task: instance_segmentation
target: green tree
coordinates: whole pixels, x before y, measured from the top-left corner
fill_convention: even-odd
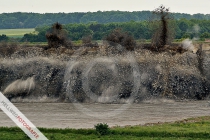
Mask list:
[[[204,39],[209,38],[210,38],[210,33],[208,32],[204,32],[206,33],[201,34],[200,38]]]
[[[179,22],[179,25],[178,25],[180,29],[184,32],[186,32],[188,30],[189,26],[186,20],[181,20],[183,21]]]
[[[186,34],[183,34],[182,38],[186,39],[187,38],[191,38],[191,35],[188,33],[184,33]]]
[[[0,41],[8,41],[9,38],[4,34],[0,35]]]

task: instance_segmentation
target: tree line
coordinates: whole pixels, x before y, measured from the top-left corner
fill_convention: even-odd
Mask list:
[[[144,39],[148,40],[152,38],[153,34],[152,28],[153,24],[149,21],[144,21],[138,22],[134,21],[130,21],[128,22],[119,22],[102,24],[98,23],[87,23],[89,24],[82,23],[76,24],[78,23],[72,23],[63,25],[63,30],[65,30],[67,37],[71,39],[72,41],[81,40],[83,37],[91,35],[93,40],[99,40],[103,39],[115,29],[122,29],[122,31],[126,32],[134,37],[134,39]],[[176,39],[191,38],[201,38],[199,39],[203,40],[206,38],[210,38],[210,20],[201,20],[193,19],[189,20],[185,19],[182,19],[178,20],[171,20],[169,26],[172,26],[169,28],[174,30],[174,38]],[[49,32],[51,26],[40,26],[35,28],[35,30],[39,33],[37,34],[25,34],[21,40],[21,41],[36,42],[46,42],[46,33]]]
[[[38,26],[50,25],[56,22],[58,22],[62,24],[77,23],[89,23],[96,22],[102,24],[115,22],[119,22],[140,21],[148,21],[152,14],[152,12],[150,11],[136,11],[132,12],[122,11],[99,11],[95,12],[86,12],[64,13],[46,13],[42,14],[38,13],[25,13],[21,12],[9,13],[4,13],[0,14],[0,29],[4,29],[25,28],[34,28]],[[209,20],[210,18],[210,14],[194,14],[192,15],[184,13],[171,13],[175,20],[179,20],[183,18],[187,19],[188,20],[194,19],[203,20]]]

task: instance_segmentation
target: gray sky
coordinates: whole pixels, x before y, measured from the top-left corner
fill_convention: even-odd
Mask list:
[[[187,13],[191,14],[198,13],[210,14],[210,0],[0,0],[0,13],[21,12],[25,12],[46,13],[54,13],[63,12],[67,13],[74,12],[86,12],[91,11],[89,12],[100,11],[109,11],[113,10],[126,11],[136,11],[149,10],[153,10],[158,7],[162,4],[170,8],[170,11],[173,12]]]

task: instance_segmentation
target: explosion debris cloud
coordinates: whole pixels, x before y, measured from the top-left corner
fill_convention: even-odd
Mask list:
[[[25,96],[26,94],[30,92],[30,90],[34,90],[35,86],[34,77],[30,77],[25,80],[17,80],[13,82],[9,85],[8,85],[4,91],[4,94],[17,94],[22,93],[24,94],[20,96]]]
[[[117,56],[110,55],[109,57],[89,57],[91,58],[85,57],[85,60],[77,61],[73,60],[69,62],[68,66],[65,73],[65,80],[67,85],[66,91],[67,101],[73,102],[76,108],[84,113],[89,116],[103,118],[109,116],[114,116],[120,113],[128,108],[134,101],[138,94],[140,83],[140,77],[139,68],[134,57],[133,58],[133,53],[127,53],[127,55],[123,55]],[[127,103],[122,105],[120,108],[109,109],[109,111],[103,111],[100,113],[94,111],[94,108],[90,109],[86,108],[81,104],[77,102],[88,102],[111,103]],[[80,58],[80,56],[77,57]]]
[[[154,46],[156,49],[156,51],[160,51],[164,46],[170,43],[168,39],[169,37],[169,31],[168,26],[170,17],[169,16],[170,12],[169,14],[169,8],[164,7],[166,6],[161,5],[161,6],[153,11],[154,16],[155,14],[155,20],[156,24],[159,24],[158,30],[157,28],[154,34],[152,42]],[[159,18],[157,22],[156,17],[157,18]],[[160,23],[158,23],[159,19],[160,21]]]
[[[194,52],[195,50],[195,48],[192,42],[192,40],[188,39],[186,39],[182,41],[182,47],[187,50],[192,51]]]
[[[66,30],[64,30],[61,24],[57,22],[58,23],[53,24],[49,32],[46,33],[46,37],[48,41],[48,47],[51,48],[57,48],[61,46],[63,46],[67,48],[71,48],[72,46],[72,44],[70,40],[68,39]]]

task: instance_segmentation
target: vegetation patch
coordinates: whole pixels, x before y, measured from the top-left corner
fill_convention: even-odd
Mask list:
[[[43,128],[39,128],[42,133],[50,140],[62,140],[66,139],[79,140],[103,140],[107,139],[116,140],[123,140],[130,139],[135,140],[142,139],[149,140],[153,139],[163,140],[170,139],[174,140],[179,139],[183,140],[196,139],[198,140],[209,139],[210,135],[210,116],[201,117],[186,119],[172,123],[164,123],[150,124],[146,124],[142,126],[134,126],[118,127],[114,127],[109,129],[107,124],[98,123],[95,127],[96,129],[55,129]],[[28,138],[20,128],[14,127],[9,128],[7,127],[0,127],[0,136],[1,140],[28,140]],[[103,135],[98,135],[98,132],[110,132]]]
[[[100,135],[105,135],[109,134],[110,130],[108,125],[105,123],[98,123],[98,124],[94,126],[96,130],[96,132]]]
[[[29,28],[27,29],[0,29],[0,35],[4,34],[5,35],[9,37],[17,38],[21,38],[25,35],[23,34],[30,34],[28,33],[36,34],[35,29],[33,28]]]

